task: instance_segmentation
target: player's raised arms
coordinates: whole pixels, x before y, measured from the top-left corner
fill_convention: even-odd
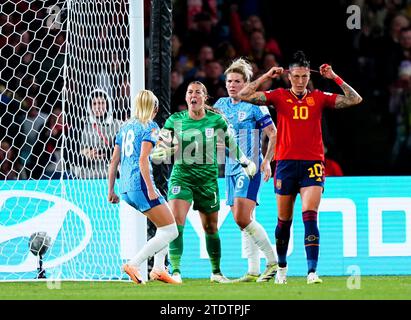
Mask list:
[[[362,102],[362,97],[349,85],[345,82],[338,76],[336,75],[331,66],[327,64],[320,65],[320,72],[322,76],[328,79],[334,80],[340,87],[343,91],[345,95],[337,95],[335,104],[335,108],[338,109],[349,107],[358,104]]]
[[[267,80],[271,78],[273,79],[281,75],[284,71],[284,69],[280,67],[272,67],[269,71],[254,81],[250,83],[244,88],[239,92],[238,97],[241,100],[249,102],[253,104],[260,105],[266,105],[267,100],[264,92],[257,92],[258,87]]]

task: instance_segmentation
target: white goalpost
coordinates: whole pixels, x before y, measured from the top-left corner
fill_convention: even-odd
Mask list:
[[[145,86],[143,0],[62,0],[30,1],[4,0],[0,6],[0,76],[0,280],[23,280],[46,277],[50,279],[103,280],[129,279],[121,273],[121,265],[134,254],[146,241],[146,219],[124,203],[113,205],[107,201],[107,171],[118,127],[131,115],[133,98]],[[147,266],[142,266],[142,273],[146,275]]]

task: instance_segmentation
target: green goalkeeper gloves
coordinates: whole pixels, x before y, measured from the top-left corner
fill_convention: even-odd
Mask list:
[[[170,158],[175,152],[177,148],[177,146],[171,147],[158,146],[154,148],[151,154],[152,161],[153,160],[160,162]]]
[[[257,168],[254,162],[243,156],[243,157],[240,158],[239,162],[243,169],[246,174],[250,179],[253,178],[257,171]]]

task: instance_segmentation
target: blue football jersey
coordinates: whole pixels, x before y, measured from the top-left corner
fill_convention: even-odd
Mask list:
[[[257,166],[258,172],[263,158],[261,151],[261,142],[262,130],[267,126],[273,123],[267,107],[263,106],[258,106],[242,101],[236,104],[234,104],[229,96],[224,98],[221,98],[215,103],[214,108],[218,109],[224,114],[229,125],[229,129],[232,133],[241,150],[247,157],[255,162]],[[235,175],[242,172],[241,165],[236,161],[226,156],[225,173],[226,176]]]
[[[136,119],[132,119],[123,124],[116,136],[115,144],[119,145],[121,151],[120,168],[120,193],[126,193],[124,192],[143,190],[147,189],[140,171],[139,163],[141,146],[143,141],[147,141],[152,143],[154,147],[158,139],[159,127],[155,122],[151,121],[145,127]],[[154,180],[152,174],[152,167],[150,162],[150,175],[153,182]]]

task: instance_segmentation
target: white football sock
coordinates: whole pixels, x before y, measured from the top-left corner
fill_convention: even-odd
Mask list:
[[[268,264],[277,263],[277,260],[274,251],[272,247],[268,236],[265,230],[256,220],[252,220],[250,224],[245,227],[244,230],[254,242],[257,246],[264,254],[266,258]]]
[[[168,244],[166,247],[154,255],[154,260],[153,269],[161,271],[165,271],[165,258],[168,252]]]
[[[151,257],[165,248],[167,248],[169,243],[173,240],[178,236],[178,232],[177,228],[176,223],[157,228],[155,236],[148,241],[144,246],[138,253],[138,254],[129,261],[129,264],[139,267],[141,263]]]
[[[260,274],[260,251],[258,247],[255,243],[253,239],[252,240],[246,231],[242,230],[242,235],[244,246],[245,253],[248,260],[248,272],[249,274],[258,275]]]

